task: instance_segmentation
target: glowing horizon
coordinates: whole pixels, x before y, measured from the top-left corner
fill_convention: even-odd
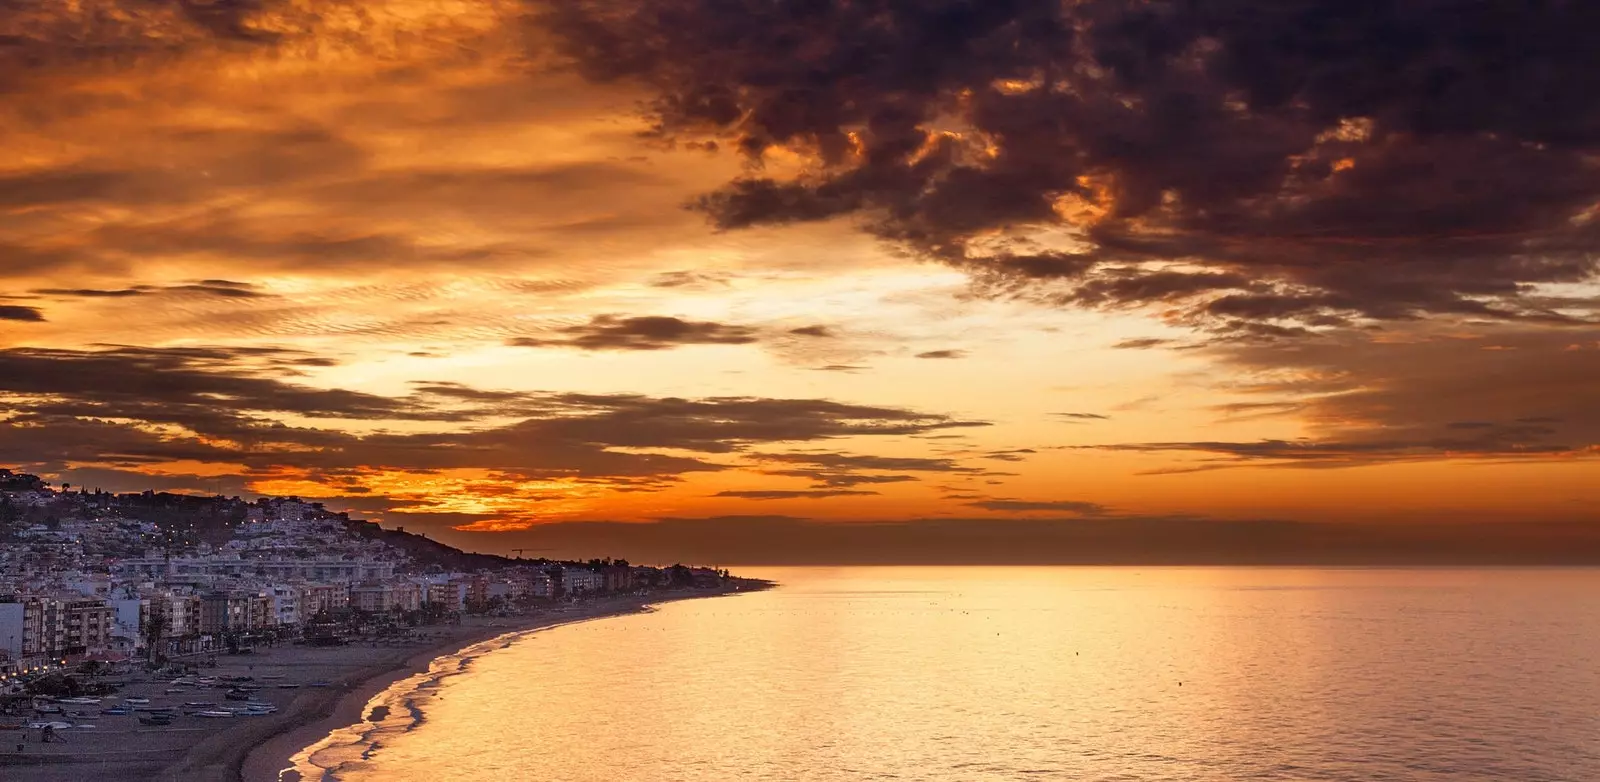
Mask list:
[[[1590,102],[1539,116],[1540,97],[1577,100],[1553,82],[1509,87],[1482,74],[1477,98],[1457,106],[1398,76],[1384,97],[1340,92],[1304,73],[1248,66],[1250,19],[1168,20],[1189,54],[1164,54],[1051,5],[961,24],[905,11],[845,9],[794,19],[756,3],[717,17],[715,2],[669,0],[647,14],[636,3],[385,0],[324,4],[269,0],[206,10],[152,3],[0,12],[0,275],[0,464],[93,488],[297,495],[478,550],[510,550],[519,531],[582,522],[657,523],[747,517],[886,523],[990,520],[1028,547],[1015,519],[1140,523],[1471,524],[1581,525],[1600,517],[1600,302],[1594,244],[1600,196]],[[758,64],[778,40],[791,42],[793,64]],[[1559,51],[1543,56],[1576,74],[1586,61]]]

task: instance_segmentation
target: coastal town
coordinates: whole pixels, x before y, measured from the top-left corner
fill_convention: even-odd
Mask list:
[[[195,727],[206,720],[264,718],[292,705],[302,718],[331,711],[334,692],[348,690],[379,672],[511,630],[641,609],[650,602],[738,590],[757,585],[711,567],[647,567],[618,560],[557,561],[467,553],[399,528],[388,529],[295,497],[237,498],[160,493],[112,493],[66,484],[55,487],[37,476],[0,468],[0,732],[11,745],[0,746],[0,765],[122,756],[142,762],[141,773],[152,773],[215,732]],[[109,728],[164,737],[137,750],[96,746]],[[233,776],[242,762],[236,751],[227,774]]]

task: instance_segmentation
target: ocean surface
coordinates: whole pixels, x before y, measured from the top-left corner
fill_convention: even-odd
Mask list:
[[[297,758],[307,778],[351,780],[540,780],[547,782],[678,780],[1600,780],[1600,570],[1179,568],[817,568],[745,572],[782,582],[774,591],[666,604],[652,613],[584,622],[490,643],[449,659],[378,696],[387,718],[332,734]]]

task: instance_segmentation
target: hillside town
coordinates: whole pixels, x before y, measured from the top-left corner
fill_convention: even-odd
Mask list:
[[[29,677],[94,661],[112,665],[153,664],[242,651],[261,643],[341,644],[354,628],[406,627],[596,596],[670,587],[717,588],[728,574],[711,568],[637,566],[621,560],[551,561],[466,553],[400,529],[390,530],[294,497],[247,499],[159,493],[116,494],[64,484],[56,488],[34,475],[0,469],[0,692]]]

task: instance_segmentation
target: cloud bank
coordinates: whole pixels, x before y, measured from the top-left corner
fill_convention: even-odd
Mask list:
[[[1533,300],[1534,287],[1594,279],[1600,196],[1600,55],[1585,32],[1600,25],[1600,10],[1583,3],[1540,4],[1283,2],[965,0],[774,3],[761,0],[575,0],[538,5],[539,17],[580,71],[595,81],[644,84],[656,92],[651,111],[659,136],[743,154],[752,171],[695,202],[716,226],[729,229],[850,217],[879,236],[973,271],[1002,289],[1023,289],[1062,303],[1099,308],[1162,305],[1183,321],[1251,338],[1293,336],[1308,328],[1436,316],[1564,322],[1584,314]]]

